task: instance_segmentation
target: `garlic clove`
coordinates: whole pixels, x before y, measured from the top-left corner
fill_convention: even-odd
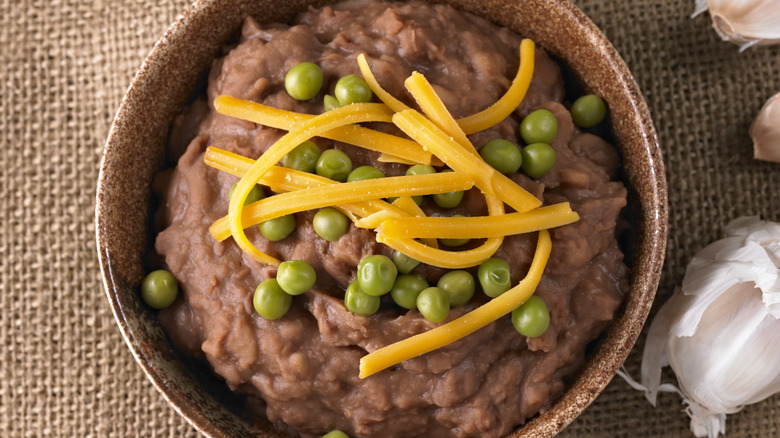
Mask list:
[[[780,92],[769,99],[760,111],[751,127],[750,134],[754,144],[754,157],[761,160],[780,163]]]
[[[754,216],[732,220],[725,229],[726,237],[709,245],[696,254],[686,270],[682,285],[661,308],[651,323],[642,357],[641,384],[634,382],[633,387],[644,391],[653,405],[658,392],[675,392],[681,395],[691,420],[691,428],[696,436],[714,438],[725,431],[725,415],[741,410],[743,406],[761,401],[780,391],[780,317],[780,224],[761,220]],[[661,384],[661,368],[670,365],[677,377],[679,389],[669,384]]]
[[[780,3],[776,0],[696,0],[696,10],[694,16],[708,9],[712,18],[713,26],[722,39],[740,45],[742,50],[754,45],[767,45],[780,43]]]

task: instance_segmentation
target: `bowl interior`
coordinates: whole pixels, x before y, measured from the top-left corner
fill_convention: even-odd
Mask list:
[[[175,22],[145,60],[121,104],[105,146],[98,185],[96,216],[97,244],[105,289],[120,330],[141,367],[165,398],[196,428],[211,437],[284,436],[265,422],[253,420],[242,413],[241,402],[208,376],[205,367],[186,365],[171,347],[153,313],[139,303],[137,290],[144,273],[143,257],[150,241],[148,226],[150,183],[163,157],[170,123],[223,46],[238,31],[245,16],[251,15],[261,22],[283,22],[310,5],[329,3],[321,0],[276,1],[272,0],[203,0],[194,4]],[[622,309],[584,369],[561,399],[548,411],[533,418],[512,436],[552,436],[571,422],[600,393],[624,361],[639,334],[651,306],[660,275],[665,250],[667,207],[664,168],[648,109],[633,78],[614,48],[586,16],[566,0],[554,0],[519,2],[511,0],[452,0],[443,2],[481,16],[533,39],[570,68],[586,91],[601,95],[609,104],[614,138],[622,155],[627,182],[632,188],[629,203],[632,210],[628,260],[632,260],[631,290]]]

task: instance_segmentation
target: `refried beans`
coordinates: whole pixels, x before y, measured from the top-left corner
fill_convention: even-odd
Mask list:
[[[548,204],[567,201],[582,218],[576,223],[551,230],[552,254],[536,293],[550,308],[550,327],[540,338],[526,338],[517,332],[507,316],[456,342],[363,379],[358,379],[358,360],[368,352],[436,327],[417,311],[400,309],[387,295],[379,312],[369,317],[353,315],[343,305],[344,289],[355,278],[358,261],[370,254],[392,254],[390,249],[376,242],[373,231],[350,226],[348,233],[333,243],[318,237],[310,223],[315,211],[296,213],[297,230],[276,244],[265,240],[254,226],[246,234],[261,251],[283,260],[304,260],[314,267],[318,279],[314,289],[295,298],[286,316],[270,322],[256,313],[251,300],[258,283],[275,276],[275,267],[260,264],[240,250],[232,239],[217,243],[207,228],[228,211],[228,191],[236,178],[204,165],[204,148],[214,146],[256,159],[285,132],[218,114],[211,105],[216,96],[224,94],[295,112],[321,114],[323,94],[331,94],[338,78],[359,72],[356,56],[364,52],[375,75],[386,90],[409,105],[415,103],[402,84],[413,71],[424,73],[455,118],[470,115],[494,103],[507,89],[517,69],[520,36],[477,17],[443,6],[418,2],[390,3],[366,0],[307,10],[288,24],[260,24],[247,17],[238,40],[215,61],[208,77],[207,95],[195,101],[175,120],[168,145],[177,167],[160,174],[154,186],[163,199],[157,218],[161,228],[154,246],[181,285],[182,297],[171,307],[160,312],[160,320],[176,346],[204,360],[234,390],[259,399],[269,420],[309,438],[338,428],[353,437],[503,437],[534,415],[550,408],[584,364],[587,346],[609,325],[628,288],[628,272],[615,236],[620,213],[626,202],[626,188],[615,176],[619,163],[618,152],[601,138],[576,128],[565,106],[561,70],[540,48],[536,51],[534,76],[527,95],[512,117],[485,131],[469,136],[476,148],[495,137],[517,142],[518,121],[534,109],[547,108],[557,117],[558,132],[552,144],[558,159],[551,172],[536,181],[519,172],[510,178]],[[289,97],[284,88],[285,72],[303,60],[320,65],[326,80],[317,98],[301,102]],[[507,237],[496,256],[509,261],[514,285],[526,275],[536,244],[536,233]],[[378,162],[378,153],[316,137],[320,149],[338,148],[349,154],[354,166],[373,165],[389,176],[403,175],[408,165]],[[471,189],[457,208],[442,210],[426,198],[421,206],[428,215],[486,215],[485,199],[477,189]],[[470,303],[452,309],[447,322],[477,307],[488,299],[479,290]],[[447,270],[420,265],[413,271],[433,283]]]

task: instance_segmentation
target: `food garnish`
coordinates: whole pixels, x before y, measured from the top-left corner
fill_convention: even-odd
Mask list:
[[[416,303],[417,308],[422,315],[428,320],[432,322],[437,323],[444,321],[449,314],[451,304],[449,296],[446,292],[436,286],[432,286],[425,289],[420,292],[417,298]]]
[[[426,151],[416,142],[400,137],[356,125],[349,124],[331,129],[317,135],[336,141],[346,143],[407,160],[414,163],[431,164],[431,153]],[[229,96],[222,95],[215,98],[214,107],[219,113],[244,120],[279,129],[290,130],[304,122],[316,117],[312,115],[292,112]]]
[[[484,293],[490,297],[495,298],[511,288],[510,273],[510,268],[507,262],[500,258],[491,258],[479,265],[477,274],[480,285]]]
[[[525,173],[533,178],[540,178],[547,174],[553,167],[557,159],[555,151],[548,143],[532,143],[523,148],[522,152],[522,168]]]
[[[305,121],[291,130],[281,138],[253,163],[236,185],[235,195],[230,201],[229,206],[228,223],[232,236],[240,248],[259,262],[278,266],[280,261],[261,252],[247,239],[244,230],[242,214],[243,203],[251,189],[270,168],[275,166],[283,157],[301,143],[322,133],[346,124],[373,121],[387,121],[392,118],[392,114],[385,105],[368,103],[359,103],[346,106],[327,112]]]
[[[579,217],[576,212],[572,211],[568,202],[564,202],[556,204],[540,207],[524,213],[508,213],[501,215],[474,217],[392,217],[384,220],[377,230],[388,237],[422,238],[426,237],[449,238],[486,238],[528,233],[545,229],[557,227],[576,222]]]
[[[556,118],[553,113],[545,109],[539,109],[528,114],[522,121],[520,125],[520,134],[526,144],[539,143],[543,143],[550,144],[554,139],[557,134],[558,127]]]
[[[256,312],[266,319],[270,320],[274,320],[284,316],[291,306],[292,300],[292,296],[284,291],[279,285],[277,279],[273,278],[264,281],[259,284],[256,289],[253,298],[253,305]]]
[[[264,221],[259,224],[259,229],[262,235],[268,240],[274,242],[281,240],[292,234],[296,227],[296,222],[294,216],[290,214],[278,217]]]
[[[349,226],[349,219],[342,213],[338,209],[327,207],[320,210],[315,214],[312,220],[312,226],[316,233],[322,238],[331,242],[337,241],[340,237],[347,233]]]
[[[423,333],[411,337],[371,352],[360,360],[360,378],[364,378],[396,364],[442,347],[466,336],[511,312],[531,297],[540,280],[551,251],[551,240],[547,230],[540,231],[535,254],[527,275],[518,285],[474,310],[452,321]]]
[[[178,282],[174,276],[167,270],[156,270],[149,273],[142,282],[141,287],[141,296],[145,303],[151,307],[157,309],[161,309],[169,307],[174,302],[178,295]]]
[[[517,73],[506,93],[492,105],[479,113],[457,120],[458,124],[465,134],[472,134],[489,128],[497,124],[507,117],[520,105],[530,85],[534,69],[534,42],[529,39],[524,39],[520,46],[520,65]],[[374,93],[378,98],[397,113],[410,108],[404,104],[383,89],[373,75],[363,54],[359,54],[357,60],[362,74]]]
[[[479,151],[480,156],[492,167],[500,172],[508,175],[517,172],[522,164],[522,155],[520,149],[513,143],[507,140],[498,138],[488,141]]]
[[[318,94],[324,79],[323,73],[320,67],[314,63],[310,62],[301,62],[290,69],[285,76],[285,88],[289,95],[297,100],[310,100]]]
[[[322,438],[350,438],[347,434],[340,430],[333,430],[322,436]]]
[[[299,295],[305,293],[313,287],[316,281],[316,273],[312,266],[305,261],[297,260],[289,260],[281,263],[277,271],[276,278],[280,287],[286,292],[291,295]]]
[[[512,311],[511,316],[512,323],[518,332],[523,335],[529,337],[537,337],[542,335],[547,330],[550,320],[549,312],[545,302],[540,298],[536,296],[532,296],[521,305]]]
[[[476,288],[476,284],[473,277],[468,271],[460,270],[453,270],[443,275],[435,285],[440,289],[447,293],[451,307],[455,307],[463,305],[469,302],[475,293]]]
[[[315,116],[284,111],[222,95],[213,102],[217,112],[289,131],[256,160],[211,147],[205,153],[206,164],[240,177],[229,205],[228,215],[214,222],[209,230],[214,238],[220,241],[232,236],[241,249],[260,262],[279,266],[280,261],[259,251],[245,236],[244,229],[258,223],[265,223],[303,211],[321,209],[314,218],[313,228],[322,238],[334,242],[347,232],[350,221],[359,227],[375,229],[377,241],[395,249],[393,260],[382,255],[370,255],[359,263],[357,277],[345,290],[344,305],[353,314],[368,316],[378,311],[382,295],[390,293],[402,308],[417,308],[431,322],[445,321],[451,307],[467,303],[474,294],[475,280],[467,271],[454,271],[444,275],[435,287],[408,273],[420,263],[451,269],[461,269],[480,265],[480,285],[493,300],[451,322],[375,351],[361,359],[360,378],[365,377],[400,362],[451,343],[515,310],[534,293],[550,253],[551,242],[547,229],[568,224],[580,219],[567,202],[543,207],[541,201],[506,176],[529,162],[528,174],[537,179],[548,172],[556,160],[545,150],[556,135],[557,124],[550,121],[546,110],[532,114],[527,131],[546,142],[523,151],[509,143],[513,150],[500,152],[487,148],[487,163],[466,135],[489,128],[510,115],[523,99],[533,76],[534,43],[523,39],[517,76],[504,96],[486,110],[459,120],[454,119],[425,77],[416,71],[404,83],[423,112],[407,107],[380,87],[362,54],[357,57],[364,80],[355,74],[342,78],[336,86],[336,100],[325,113]],[[284,262],[277,272],[283,276],[260,284],[254,300],[257,312],[271,320],[282,316],[289,307],[291,296],[310,288],[307,277],[303,286],[286,278],[291,262]],[[509,268],[503,260],[491,258],[508,235],[539,231],[537,250],[526,278],[513,288],[509,283]],[[405,176],[387,177],[379,170],[366,165],[353,170],[348,156],[336,148],[321,152],[309,140],[317,135],[379,152],[386,161],[404,161],[413,164]],[[426,217],[419,205],[422,196],[430,194],[441,208],[455,208],[461,201],[464,191],[477,186],[485,196],[488,217]],[[512,318],[521,333],[539,336],[547,327],[537,302]],[[406,139],[355,125],[362,122],[391,122],[412,139]],[[278,194],[243,205],[254,184],[265,185]],[[452,247],[462,246],[471,239],[486,239],[479,247],[461,251],[439,249],[437,243]],[[508,151],[512,169],[494,164]],[[431,166],[443,163],[450,168],[438,172]],[[367,103],[374,93],[384,104]],[[516,210],[505,214],[505,203]],[[283,158],[286,168],[275,165]],[[317,176],[310,173],[312,160]]]
[[[364,79],[354,74],[352,74],[341,78],[337,83],[334,90],[334,95],[341,106],[357,103],[363,103],[370,102],[373,96],[371,89]]]
[[[425,195],[471,189],[473,182],[462,173],[449,172],[433,174],[402,176],[331,184],[291,191],[268,197],[242,208],[243,227],[249,227],[263,221],[284,215],[328,206],[378,200],[390,196],[398,196]],[[229,217],[224,217],[214,222],[210,229],[213,237],[221,241],[231,235],[227,228]]]
[[[605,102],[598,96],[590,94],[578,98],[572,105],[571,110],[572,119],[575,125],[580,127],[589,128],[594,126],[601,122],[605,117],[607,111]]]

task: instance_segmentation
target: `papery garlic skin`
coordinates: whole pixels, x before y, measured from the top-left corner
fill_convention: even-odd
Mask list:
[[[696,7],[695,16],[706,10],[710,12],[715,30],[723,40],[732,42],[740,46],[742,50],[754,45],[768,45],[780,43],[780,3],[776,0],[696,0]]]
[[[750,133],[754,146],[754,158],[766,161],[776,162],[780,163],[780,92],[769,99],[762,108],[751,126]]]
[[[702,249],[688,266],[682,286],[660,310],[651,324],[642,360],[641,379],[648,399],[654,405],[658,391],[668,391],[669,385],[661,385],[661,368],[668,365],[674,370],[691,422],[691,428],[696,436],[714,438],[725,431],[725,416],[740,410],[743,406],[760,401],[780,391],[780,279],[777,272],[780,261],[780,224],[762,221],[756,217],[746,217],[732,221],[726,228],[727,237]]]

